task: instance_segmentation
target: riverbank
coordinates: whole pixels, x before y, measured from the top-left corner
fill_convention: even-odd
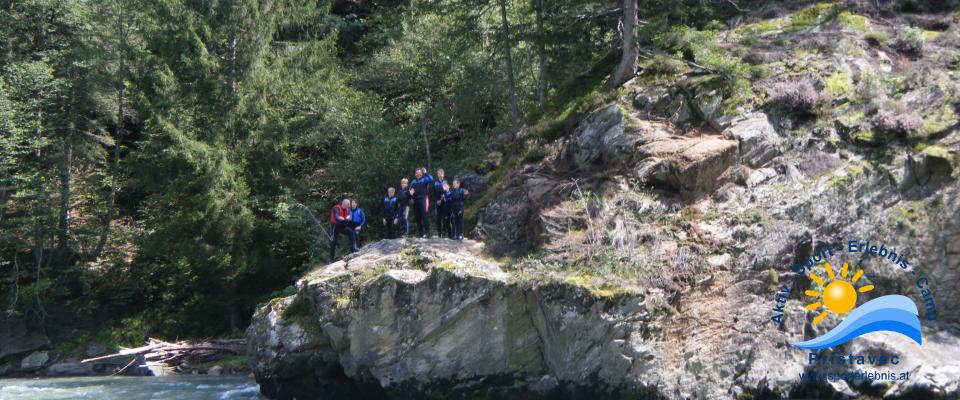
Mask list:
[[[4,334],[0,336],[0,378],[70,377],[93,376],[165,376],[188,375],[221,375],[248,376],[252,373],[244,353],[246,344],[243,339],[183,340],[171,343],[150,338],[142,347],[128,348],[92,341],[81,343],[72,343],[64,339],[52,340],[43,333],[29,330],[21,325],[3,329]]]

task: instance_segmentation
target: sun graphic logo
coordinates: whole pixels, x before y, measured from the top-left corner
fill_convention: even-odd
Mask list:
[[[828,261],[824,266],[828,277],[826,281],[814,273],[808,274],[809,278],[820,286],[823,290],[805,290],[806,295],[817,298],[816,302],[807,305],[805,309],[809,311],[826,308],[813,319],[813,324],[819,324],[828,315],[828,311],[841,315],[849,312],[855,307],[858,297],[858,292],[863,293],[868,292],[874,289],[874,285],[865,285],[855,289],[854,284],[858,282],[864,273],[863,269],[858,270],[848,282],[849,265],[843,262],[840,277],[836,277],[831,265]]]
[[[821,310],[812,323],[819,326],[830,312],[845,317],[837,326],[822,335],[804,342],[792,343],[793,346],[804,349],[817,350],[837,346],[862,335],[878,331],[890,331],[902,334],[921,344],[922,338],[917,308],[914,302],[907,297],[900,295],[888,295],[873,299],[856,308],[859,293],[866,293],[875,289],[874,285],[855,286],[865,273],[861,268],[848,280],[850,269],[848,263],[843,263],[839,277],[835,273],[830,263],[825,263],[826,281],[814,272],[808,274],[809,278],[816,283],[819,290],[809,289],[805,291],[806,295],[815,298],[814,302],[803,307],[808,311]]]

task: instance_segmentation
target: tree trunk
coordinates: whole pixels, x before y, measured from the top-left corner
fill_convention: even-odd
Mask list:
[[[33,176],[37,198],[32,208],[31,212],[34,223],[34,247],[33,251],[35,263],[35,286],[40,288],[41,270],[44,260],[45,244],[44,238],[46,234],[44,227],[44,220],[41,216],[46,208],[44,203],[47,199],[45,186],[39,172]],[[39,144],[43,129],[43,112],[40,108],[41,100],[45,94],[41,91],[37,96],[38,109],[36,111],[35,137]],[[41,321],[45,318],[45,312],[40,297],[41,290],[34,290],[34,295],[37,307],[38,316]],[[34,154],[38,162],[42,162],[43,156],[42,149],[38,144]]]
[[[427,130],[427,123],[426,116],[424,110],[421,113],[421,129],[424,142],[428,170],[432,169],[431,157],[428,137]]]
[[[75,101],[75,91],[71,91],[71,96],[68,108],[68,117],[70,122],[64,135],[63,142],[63,156],[60,175],[61,181],[61,188],[58,221],[58,256],[65,255],[69,246],[70,222],[70,199],[72,183],[73,139],[73,135],[76,129],[75,121],[73,117]]]
[[[232,95],[236,95],[236,89],[237,81],[236,70],[237,48],[237,39],[236,35],[231,35],[228,41],[228,57],[230,64],[229,88]]]
[[[91,258],[93,260],[98,259],[105,249],[110,234],[116,200],[117,182],[119,175],[119,168],[120,146],[124,124],[125,67],[125,56],[127,40],[123,12],[124,3],[120,0],[118,13],[117,26],[119,34],[118,69],[117,93],[118,103],[116,129],[114,141],[113,156],[111,164],[111,178],[110,189],[108,194],[107,209],[103,219],[103,229],[97,246]]]
[[[514,78],[513,67],[511,56],[511,49],[512,45],[510,40],[509,25],[506,9],[506,0],[500,0],[500,11],[502,23],[502,34],[504,51],[506,75],[508,88],[507,89],[508,100],[510,108],[511,119],[514,126],[519,126],[522,120],[517,98]]]
[[[235,107],[231,110],[231,114],[236,114],[236,110],[235,105],[240,102],[237,99],[237,52],[238,40],[236,34],[232,34],[228,41],[228,55],[230,67],[229,70],[229,87],[232,103]],[[235,149],[238,139],[236,118],[229,118],[228,125],[229,123],[228,131],[230,135],[228,142],[230,150]]]
[[[622,56],[619,64],[604,87],[604,90],[612,90],[633,77],[637,71],[637,67],[638,49],[635,42],[635,31],[637,24],[637,0],[623,0],[623,14],[621,22],[622,52]]]
[[[65,254],[68,247],[70,230],[69,231],[70,207],[70,196],[72,181],[72,175],[71,171],[73,155],[73,149],[72,136],[74,127],[72,121],[63,142],[63,158],[61,168],[61,187],[58,224],[58,251],[60,255]]]
[[[8,199],[8,186],[7,178],[5,173],[0,173],[0,228],[2,228],[2,224],[4,220],[6,212]]]
[[[543,9],[542,0],[535,0],[536,23],[537,35],[539,36],[538,45],[539,78],[538,97],[538,102],[541,106],[545,104],[547,99],[547,82],[546,77],[547,63],[547,59],[545,47],[546,33],[543,26]]]

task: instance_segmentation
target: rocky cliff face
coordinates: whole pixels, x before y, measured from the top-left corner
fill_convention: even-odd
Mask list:
[[[767,302],[752,294],[751,283],[735,283],[733,271],[720,271],[691,288],[689,296],[672,305],[664,290],[616,290],[576,280],[505,272],[502,265],[479,255],[480,244],[438,240],[395,240],[374,243],[352,258],[316,269],[298,283],[298,293],[261,306],[248,330],[249,350],[262,391],[273,399],[344,398],[725,398],[750,395],[828,396],[850,394],[955,393],[959,371],[952,356],[960,349],[957,337],[945,332],[928,332],[923,355],[914,353],[908,340],[894,335],[878,335],[857,345],[866,348],[878,348],[908,357],[917,379],[895,387],[802,384],[796,378],[806,367],[806,354],[789,348],[788,342],[803,339],[804,321],[796,319],[777,332],[757,323],[767,317]],[[800,313],[798,305],[790,305],[791,311]]]
[[[900,18],[877,21],[826,4],[740,22],[718,36],[718,51],[745,52],[758,68],[747,95],[731,91],[700,69],[664,75],[662,66],[649,63],[639,76],[559,135],[530,132],[494,157],[503,170],[484,177],[491,193],[478,203],[476,233],[485,245],[434,240],[379,241],[346,261],[320,267],[297,283],[298,293],[259,308],[248,333],[258,380],[265,393],[276,398],[317,398],[322,394],[376,398],[720,398],[831,397],[954,398],[960,387],[960,199],[956,158],[960,145],[955,109],[960,102],[955,73],[941,56],[960,48],[960,38],[950,17]],[[874,333],[816,355],[898,356],[898,365],[810,364],[810,354],[789,345],[821,334],[841,320],[833,314],[817,325],[804,290],[818,286],[793,268],[828,248],[844,249],[850,240],[885,246],[910,259],[910,268],[901,268],[880,256],[837,252],[829,261],[866,271],[862,283],[875,286],[859,302],[891,293],[913,297],[924,319],[922,347],[894,333]],[[909,380],[858,378],[803,380],[799,375],[814,372],[864,373],[908,372]],[[906,25],[928,26],[920,47],[934,55],[908,56],[899,50]],[[787,315],[781,327],[770,320],[775,308]],[[817,259],[811,271],[825,276],[824,259]],[[777,302],[777,293],[785,287],[792,294]],[[933,294],[925,298],[918,276]]]

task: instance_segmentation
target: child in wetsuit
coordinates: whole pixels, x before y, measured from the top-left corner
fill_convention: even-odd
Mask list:
[[[460,180],[454,179],[452,188],[445,184],[445,192],[443,196],[443,200],[448,217],[451,221],[453,226],[452,238],[456,240],[463,240],[464,218],[463,198],[470,193],[464,188],[462,188]]]
[[[410,192],[409,179],[403,178],[400,185],[400,189],[397,194],[398,212],[398,220],[399,236],[408,236],[409,234],[408,212],[412,199]]]
[[[384,213],[382,220],[384,226],[386,230],[386,235],[389,240],[395,238],[395,232],[399,222],[399,210],[400,208],[398,199],[395,195],[396,191],[394,187],[389,187],[387,190],[387,195],[383,200]]]

